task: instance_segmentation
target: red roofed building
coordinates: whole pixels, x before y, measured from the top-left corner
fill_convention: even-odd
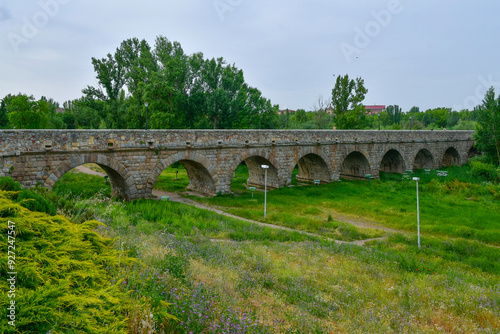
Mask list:
[[[365,108],[370,115],[378,114],[383,111],[385,110],[386,106],[384,105],[366,105]]]

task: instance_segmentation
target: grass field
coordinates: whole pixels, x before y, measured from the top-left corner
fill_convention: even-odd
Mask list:
[[[233,180],[232,190],[239,193],[239,196],[222,196],[211,198],[196,198],[200,202],[218,206],[229,212],[242,217],[333,237],[338,234],[339,224],[333,217],[339,214],[346,215],[354,220],[358,217],[368,219],[387,227],[403,231],[415,232],[417,228],[416,205],[416,187],[414,181],[395,181],[391,180],[351,181],[335,182],[318,186],[305,186],[277,189],[268,193],[267,201],[267,218],[263,219],[263,208],[264,194],[260,192],[254,193],[254,202],[249,191],[238,186],[248,175],[245,168],[239,168]],[[500,245],[500,188],[498,184],[489,183],[483,184],[464,182],[454,178],[454,174],[460,175],[464,169],[452,168],[447,179],[440,179],[435,175],[417,174],[421,179],[419,191],[420,195],[421,223],[422,233],[428,235],[457,237],[480,241],[495,245]],[[365,229],[359,236],[353,235],[354,239],[367,237]],[[395,178],[386,174],[385,179]]]
[[[268,193],[269,217],[263,220],[263,194],[257,191],[254,202],[243,184],[248,176],[244,166],[239,166],[231,188],[238,195],[195,199],[246,217],[338,239],[355,240],[386,234],[386,240],[371,241],[363,247],[350,244],[339,245],[324,238],[259,226],[177,203],[146,200],[123,203],[99,197],[78,201],[65,213],[76,222],[95,218],[107,224],[98,232],[107,237],[116,238],[115,248],[139,260],[136,266],[122,266],[115,278],[126,282],[123,287],[138,300],[145,296],[156,306],[160,301],[170,303],[168,311],[179,319],[153,323],[158,332],[171,333],[490,333],[500,331],[500,257],[499,236],[500,210],[496,184],[466,182],[467,174],[464,169],[450,170],[450,180],[454,174],[465,174],[456,181],[436,179],[422,174],[421,190],[422,249],[417,248],[415,186],[414,182],[394,181],[393,175],[384,175],[382,181],[338,182],[318,187],[305,186],[274,190]],[[164,172],[156,185],[162,189],[182,191],[188,182],[186,172],[180,167],[176,182],[175,167]],[[339,214],[352,219],[365,219],[406,233],[390,233],[358,228],[334,220]],[[157,308],[150,307],[156,319]],[[139,310],[134,319],[142,318]]]

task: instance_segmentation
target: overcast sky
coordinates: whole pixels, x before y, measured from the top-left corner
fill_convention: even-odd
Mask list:
[[[0,99],[9,93],[33,94],[37,99],[44,95],[60,102],[81,97],[83,87],[97,84],[90,57],[101,58],[118,47],[123,40],[134,37],[147,40],[152,46],[157,35],[181,43],[186,53],[203,52],[206,58],[222,57],[244,71],[246,81],[283,109],[311,109],[320,94],[326,99],[330,98],[336,74],[363,78],[368,89],[365,104],[400,105],[405,111],[416,105],[423,110],[436,107],[471,108],[482,100],[487,88],[494,86],[500,92],[499,1],[442,0],[438,1],[392,0],[315,0],[311,1],[287,0],[145,0],[141,1],[93,0],[0,0]]]

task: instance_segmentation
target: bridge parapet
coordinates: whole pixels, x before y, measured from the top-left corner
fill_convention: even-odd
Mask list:
[[[35,153],[51,151],[106,151],[113,150],[174,149],[178,150],[199,148],[242,148],[250,146],[289,146],[350,144],[391,143],[402,143],[449,142],[472,141],[473,131],[404,131],[336,130],[147,130],[0,130],[0,156],[7,156],[30,152]]]
[[[106,171],[112,183],[114,194],[130,199],[149,197],[155,182],[162,171],[171,164],[178,161],[187,169],[191,189],[210,194],[230,192],[231,179],[236,167],[244,161],[250,170],[248,182],[258,186],[264,183],[261,164],[271,165],[267,183],[272,187],[282,187],[290,183],[294,167],[298,164],[299,180],[330,182],[340,177],[361,178],[368,174],[378,177],[379,171],[398,172],[415,168],[437,168],[442,165],[465,163],[472,153],[473,131],[376,131],[348,130],[115,130],[0,130],[0,176],[11,176],[28,187],[40,184],[50,187],[66,172],[84,163],[97,163]]]

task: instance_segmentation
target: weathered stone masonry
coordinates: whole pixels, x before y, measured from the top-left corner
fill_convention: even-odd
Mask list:
[[[249,168],[249,184],[263,186],[264,174],[260,166],[264,164],[271,165],[268,174],[268,186],[276,188],[285,186],[290,183],[293,169],[298,163],[299,169],[298,178],[302,180],[328,182],[336,180],[341,176],[347,178],[361,178],[368,174],[378,178],[379,171],[402,173],[406,170],[426,168],[436,169],[443,165],[462,165],[475,153],[472,131],[362,131],[346,130],[340,131],[320,130],[94,130],[0,130],[0,176],[11,176],[28,188],[39,184],[51,187],[69,170],[86,163],[95,163],[101,166],[109,176],[114,194],[129,200],[151,196],[152,189],[160,173],[171,164],[180,161],[187,170],[190,181],[190,188],[211,195],[230,192],[231,179],[236,168],[244,160]]]

